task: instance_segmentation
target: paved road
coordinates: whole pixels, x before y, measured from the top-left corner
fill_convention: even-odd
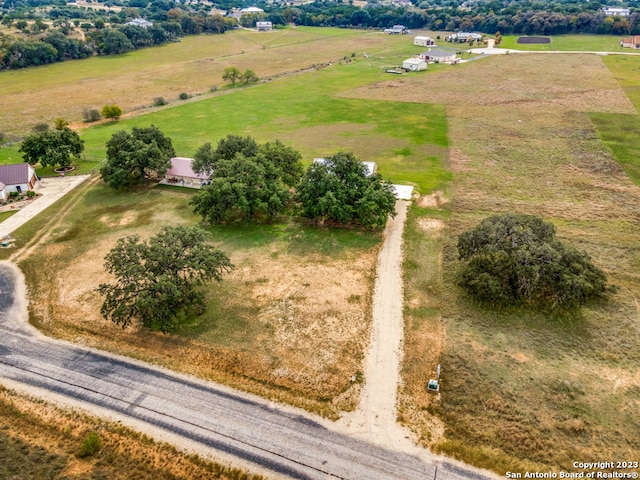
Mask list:
[[[291,478],[302,479],[330,479],[376,480],[473,479],[490,478],[447,461],[428,464],[414,456],[394,452],[333,432],[305,416],[274,407],[265,402],[200,381],[61,342],[43,338],[30,327],[18,320],[15,305],[20,306],[20,293],[15,292],[16,285],[20,285],[14,265],[0,261],[0,382],[5,378],[18,383],[51,391],[161,428]]]

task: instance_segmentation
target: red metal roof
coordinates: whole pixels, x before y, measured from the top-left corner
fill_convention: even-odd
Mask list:
[[[29,168],[29,164],[25,163],[20,164],[6,165],[0,166],[0,183],[7,185],[13,185],[29,183],[30,177]]]
[[[167,170],[166,175],[171,175],[183,177],[196,178],[202,180],[208,180],[211,176],[204,174],[197,174],[193,171],[192,166],[193,158],[175,157],[171,159],[171,168]]]

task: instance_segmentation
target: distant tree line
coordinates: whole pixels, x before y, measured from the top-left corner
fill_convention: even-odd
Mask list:
[[[640,34],[640,10],[633,11],[629,17],[606,16],[600,2],[558,2],[506,1],[476,2],[472,7],[462,6],[461,1],[420,1],[414,8],[392,8],[374,1],[364,8],[342,3],[323,1],[292,7],[270,9],[269,16],[273,18],[282,17],[285,22],[309,26],[327,26],[349,28],[385,28],[400,23],[410,28],[424,28],[439,31],[478,31],[492,34],[498,31],[504,34],[531,34],[544,35],[578,33],[603,34]]]
[[[220,34],[234,27],[237,23],[236,19],[215,15],[210,15],[203,11],[193,11],[177,8],[175,2],[156,0],[143,9],[129,8],[103,16],[78,7],[54,7],[46,13],[48,20],[54,19],[52,27],[30,9],[19,9],[0,14],[0,22],[7,26],[14,26],[22,31],[24,39],[0,33],[0,70],[22,68],[99,55],[119,54],[145,47],[175,41],[184,35],[205,33]],[[153,25],[146,28],[125,23],[143,15],[152,21]],[[76,27],[85,31],[84,40],[72,37]],[[85,18],[92,21],[81,21]]]

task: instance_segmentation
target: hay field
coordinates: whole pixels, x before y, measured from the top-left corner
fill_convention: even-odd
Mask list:
[[[380,34],[353,30],[298,27],[274,32],[231,31],[221,35],[201,35],[182,38],[180,42],[143,49],[121,55],[97,57],[19,70],[0,72],[0,112],[0,130],[13,137],[21,137],[34,125],[41,122],[52,123],[55,118],[62,117],[71,122],[81,122],[84,108],[101,108],[106,104],[118,104],[125,113],[151,107],[154,98],[162,96],[168,101],[175,101],[182,91],[192,95],[208,94],[211,88],[223,86],[222,74],[225,67],[235,66],[242,70],[251,69],[261,78],[294,73],[320,63],[335,62],[355,52],[361,57],[364,51],[377,55],[400,43]]]
[[[352,96],[399,101],[444,103],[447,109],[451,150],[449,161],[454,173],[453,192],[425,198],[412,210],[406,246],[406,346],[400,419],[410,425],[426,446],[500,473],[572,469],[572,461],[597,461],[606,458],[637,458],[640,451],[640,380],[638,365],[640,358],[640,276],[637,271],[640,264],[640,189],[633,184],[599,139],[588,112],[631,115],[637,113],[616,79],[598,56],[532,56],[492,58],[418,78],[404,78],[353,91]],[[556,224],[561,238],[588,252],[621,289],[609,302],[593,305],[577,318],[551,318],[523,311],[496,313],[484,311],[469,303],[455,283],[459,264],[455,247],[457,235],[492,213],[510,211],[540,215]],[[441,403],[425,392],[425,383],[439,362],[443,368]]]

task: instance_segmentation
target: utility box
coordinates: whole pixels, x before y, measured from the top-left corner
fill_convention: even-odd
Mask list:
[[[435,379],[430,379],[427,386],[427,390],[431,392],[438,392],[439,390],[439,381]]]

